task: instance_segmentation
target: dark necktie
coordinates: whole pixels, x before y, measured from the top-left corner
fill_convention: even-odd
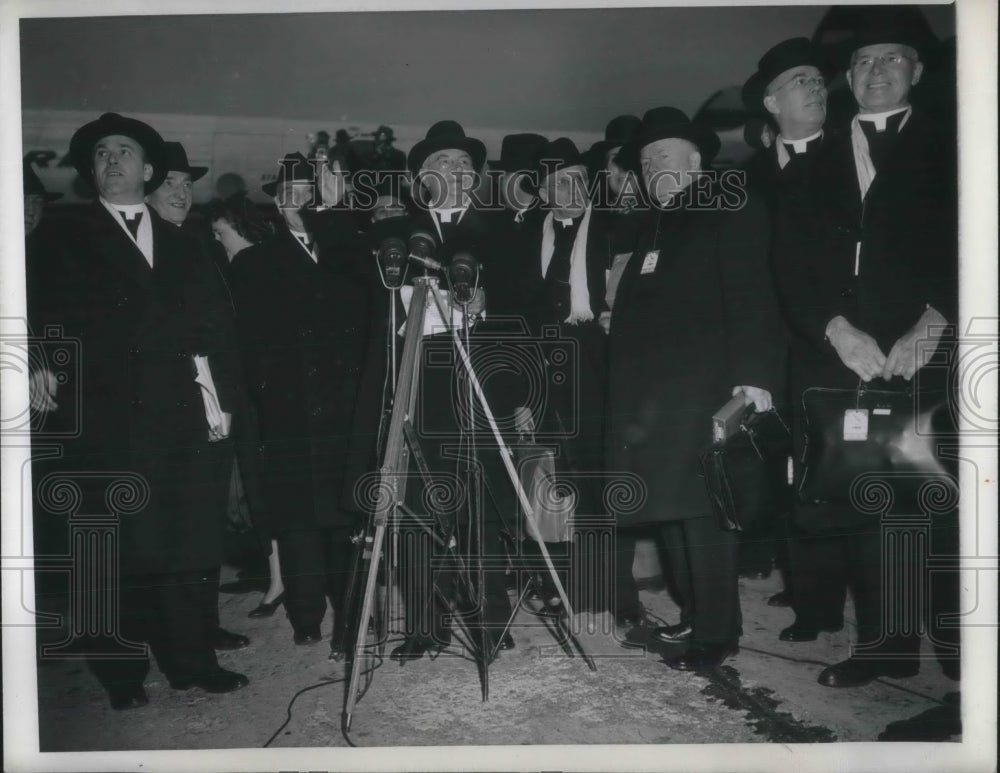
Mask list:
[[[564,226],[559,221],[554,221],[554,243],[553,254],[545,275],[546,303],[555,321],[562,321],[568,315],[570,306],[570,292],[569,283],[571,267],[571,257],[580,219],[575,219],[570,225]]]
[[[900,124],[907,113],[904,111],[887,117],[884,130],[879,132],[874,121],[858,120],[868,142],[870,158],[877,173],[891,151],[893,142],[897,136]]]
[[[119,213],[122,217],[126,226],[133,237],[137,242],[138,236],[138,231],[143,212],[137,212],[134,216],[130,218],[125,211],[119,211]]]

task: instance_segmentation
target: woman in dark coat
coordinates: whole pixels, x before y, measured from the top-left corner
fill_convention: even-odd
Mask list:
[[[284,596],[277,541],[267,535],[265,529],[267,518],[260,478],[259,463],[256,452],[259,441],[258,419],[252,403],[247,406],[247,420],[242,423],[236,433],[236,457],[234,464],[231,497],[245,496],[258,538],[270,544],[269,563],[269,585],[259,605],[249,613],[249,617],[270,617],[282,603]],[[213,202],[207,213],[213,236],[219,244],[227,262],[222,268],[227,280],[231,280],[231,267],[234,261],[248,259],[260,250],[263,243],[274,236],[274,224],[264,217],[242,191],[222,200]]]
[[[695,174],[719,149],[718,137],[670,107],[648,111],[635,142],[625,151],[629,163],[637,165],[641,153],[643,176],[654,204],[645,217],[636,250],[620,282],[611,319],[607,469],[638,475],[646,487],[629,511],[617,513],[619,526],[658,523],[682,604],[682,624],[658,630],[660,640],[690,643],[687,654],[667,662],[673,667],[688,670],[716,665],[738,650],[741,622],[737,589],[735,532],[723,531],[714,517],[700,469],[699,456],[711,441],[711,416],[740,390],[761,409],[769,408],[780,352],[778,320],[768,275],[769,221],[762,203],[733,195],[741,192],[703,185],[708,180]]]

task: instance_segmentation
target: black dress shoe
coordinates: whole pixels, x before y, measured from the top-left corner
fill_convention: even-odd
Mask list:
[[[278,608],[284,601],[284,591],[271,602],[260,602],[257,607],[248,613],[248,618],[262,618],[272,616]]]
[[[250,645],[250,641],[248,637],[225,630],[220,627],[213,633],[212,640],[214,650],[234,650],[244,648]]]
[[[117,711],[129,710],[142,707],[147,705],[149,701],[143,687],[141,685],[134,687],[121,689],[117,689],[109,691],[110,706]]]
[[[815,641],[818,637],[819,631],[830,632],[837,632],[843,629],[843,623],[814,627],[809,625],[796,622],[782,630],[779,634],[780,641],[795,642],[800,642]]]
[[[850,658],[823,670],[818,679],[819,684],[827,687],[844,688],[862,686],[880,677],[903,678],[917,675],[919,668],[919,662],[905,660],[887,661],[857,658]]]
[[[170,680],[170,686],[175,690],[185,690],[197,687],[207,692],[219,694],[231,692],[242,688],[248,685],[249,681],[246,676],[220,668],[219,668],[202,675],[179,680]]]
[[[322,641],[322,635],[320,629],[318,628],[294,632],[293,640],[296,645],[307,645],[317,643]]]
[[[450,639],[444,642],[422,637],[407,637],[401,645],[392,650],[389,658],[402,664],[407,661],[420,659],[427,652],[432,659],[450,644]]]
[[[715,645],[693,645],[685,654],[667,659],[663,662],[673,669],[685,671],[696,671],[709,669],[717,667],[730,657],[735,655],[740,651],[737,641],[725,644]]]
[[[658,627],[654,628],[651,634],[651,638],[654,642],[658,642],[666,644],[674,644],[686,642],[690,639],[692,632],[692,625],[687,622],[682,622],[677,624]]]
[[[790,607],[792,602],[790,592],[787,590],[783,590],[770,596],[767,601],[768,606],[777,607]]]

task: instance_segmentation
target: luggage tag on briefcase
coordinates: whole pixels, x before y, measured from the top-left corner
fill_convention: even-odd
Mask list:
[[[652,273],[655,271],[659,255],[659,250],[651,250],[646,253],[639,274],[644,275]]]
[[[869,413],[868,409],[848,409],[844,412],[843,435],[843,441],[866,441],[868,437]]]

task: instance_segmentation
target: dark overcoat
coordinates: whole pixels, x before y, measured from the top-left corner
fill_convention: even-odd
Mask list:
[[[858,377],[843,364],[825,338],[826,325],[840,314],[856,327],[874,337],[887,356],[895,342],[913,326],[929,304],[954,323],[957,312],[957,177],[954,162],[954,137],[927,125],[916,111],[903,128],[862,202],[849,131],[821,151],[802,199],[780,211],[774,260],[779,295],[797,337],[793,353],[793,389],[798,393],[809,386],[850,387],[858,385]]]
[[[776,305],[769,276],[770,225],[765,204],[752,196],[740,207],[682,208],[671,212],[652,209],[646,213],[637,248],[622,277],[611,318],[606,464],[610,476],[619,471],[640,476],[645,486],[645,500],[617,515],[620,525],[673,521],[711,514],[710,504],[700,472],[699,456],[711,441],[711,416],[730,399],[733,386],[750,385],[774,391],[779,375],[781,347]],[[656,259],[648,255],[659,249]]]
[[[862,202],[849,132],[822,150],[807,185],[797,198],[783,200],[778,210],[775,246],[775,274],[782,305],[794,334],[790,356],[791,393],[798,412],[802,392],[809,387],[854,388],[860,383],[857,375],[844,365],[824,334],[828,322],[838,315],[875,338],[884,355],[918,320],[929,305],[938,310],[952,324],[957,320],[957,175],[954,159],[955,140],[944,127],[932,127],[915,111],[901,130]],[[851,529],[857,517],[850,508],[833,505],[796,507],[796,520],[805,530]],[[941,388],[946,367],[920,370],[916,381],[922,387]],[[805,450],[801,416],[796,415],[796,460]]]
[[[232,448],[230,440],[210,444],[201,388],[196,384],[192,354],[208,355],[223,411],[233,411],[235,383],[240,379],[232,315],[218,274],[194,243],[178,229],[149,211],[153,230],[154,262],[152,269],[136,245],[103,206],[95,202],[77,222],[68,223],[46,251],[35,256],[28,268],[28,307],[33,328],[40,331],[49,325],[62,326],[62,334],[79,342],[80,360],[63,371],[68,375],[55,397],[62,410],[69,410],[79,395],[78,435],[64,440],[65,456],[54,466],[78,482],[83,495],[79,511],[85,514],[107,513],[114,504],[105,499],[108,480],[123,473],[141,476],[148,485],[149,499],[144,507],[121,516],[117,533],[121,571],[132,574],[199,571],[222,563],[222,534]]]
[[[315,262],[284,225],[273,240],[242,251],[231,266],[231,287],[251,397],[256,403],[260,436],[260,465],[270,533],[353,524],[353,516],[340,507],[356,391],[366,342],[368,319],[368,289],[351,275],[324,261]]]

